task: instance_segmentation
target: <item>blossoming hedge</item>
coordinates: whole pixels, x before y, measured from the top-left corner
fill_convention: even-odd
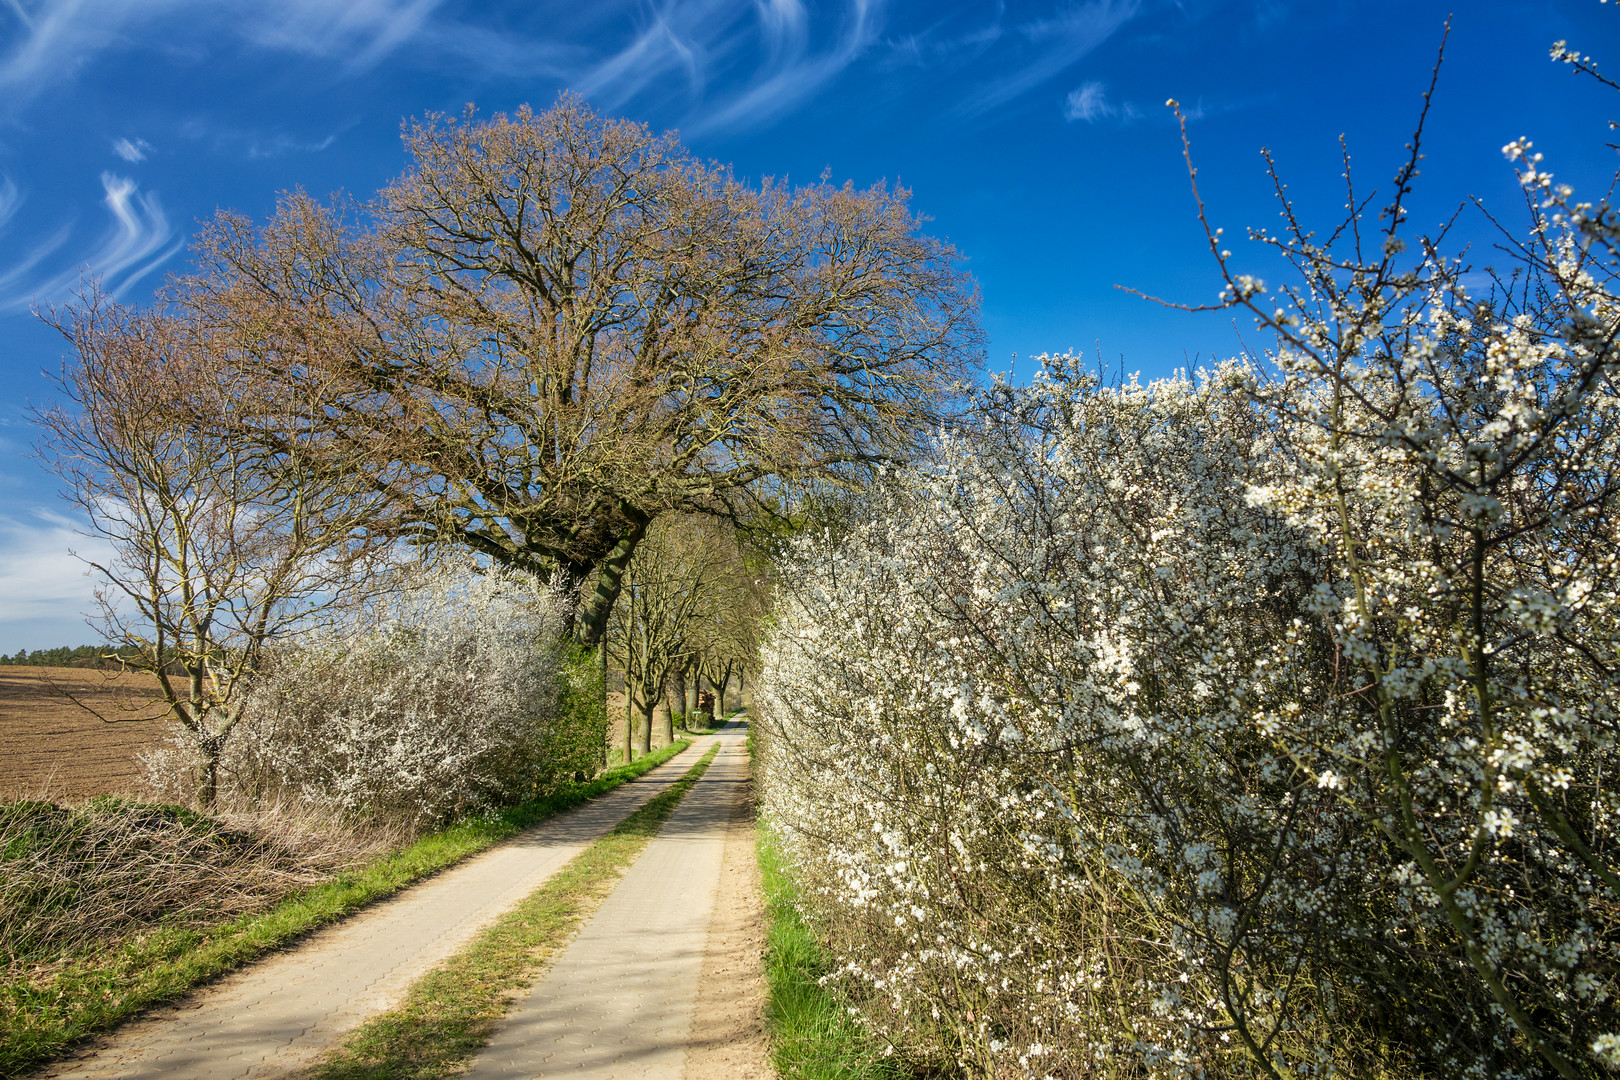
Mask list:
[[[1576,203],[1532,163],[1523,176],[1537,220],[1515,249],[1522,276],[1481,299],[1464,289],[1463,267],[1427,244],[1403,256],[1399,189],[1384,233],[1335,251],[1301,228],[1275,242],[1302,272],[1302,287],[1269,296],[1254,278],[1232,278],[1226,303],[1249,308],[1277,340],[1269,356],[1151,385],[1098,383],[1069,358],[1048,359],[1030,387],[995,386],[970,429],[940,438],[935,459],[873,496],[863,525],[803,538],[789,554],[760,689],[765,809],[804,881],[808,915],[834,951],[853,1006],[906,1055],[988,1076],[1604,1076],[1620,1064],[1620,796],[1615,792],[1620,646],[1620,394],[1614,210]]]
[[[560,716],[556,704],[566,673],[562,649],[570,612],[564,600],[531,576],[494,568],[479,572],[455,564],[431,572],[388,596],[373,611],[346,627],[312,635],[278,653],[274,670],[255,688],[243,721],[221,764],[236,789],[257,796],[288,796],[353,815],[425,825],[534,794],[582,770],[594,773],[606,738],[599,722],[581,733],[577,717]]]

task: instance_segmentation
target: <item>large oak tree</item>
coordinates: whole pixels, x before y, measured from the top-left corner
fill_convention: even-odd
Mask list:
[[[959,389],[983,361],[975,289],[952,247],[923,233],[903,188],[746,183],[637,123],[599,118],[580,98],[565,97],[545,113],[427,118],[404,128],[410,167],[366,204],[288,194],[265,225],[222,214],[202,238],[197,273],[175,286],[175,303],[235,347],[235,363],[289,383],[288,401],[309,399],[294,388],[313,381],[326,389],[322,405],[299,418],[301,439],[314,432],[346,462],[363,456],[371,481],[389,498],[389,528],[425,541],[463,543],[502,563],[589,584],[576,627],[584,642],[599,641],[628,560],[653,519],[674,511],[740,517],[779,500],[784,485],[847,478],[910,453],[921,436],[949,415]]]

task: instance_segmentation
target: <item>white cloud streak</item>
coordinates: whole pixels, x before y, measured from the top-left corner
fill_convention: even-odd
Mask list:
[[[14,112],[52,85],[68,81],[103,51],[140,43],[140,31],[175,16],[184,16],[188,24],[226,35],[234,34],[261,47],[342,60],[344,69],[358,71],[370,68],[423,30],[442,0],[277,0],[273,3],[238,0],[224,3],[213,0],[0,0],[12,9],[23,29],[10,48],[0,49],[0,112]]]
[[[105,562],[111,552],[106,540],[85,535],[80,524],[63,515],[44,508],[32,508],[19,515],[0,515],[0,630],[2,634],[9,624],[45,619],[58,620],[74,614],[95,611],[95,581],[87,575],[87,565],[80,556]]]
[[[64,225],[48,238],[36,244],[14,265],[0,273],[0,313],[5,313],[26,310],[30,305],[37,290],[27,287],[26,283],[35,268],[66,243],[72,232],[72,225]]]
[[[772,61],[787,55],[797,57],[803,53],[807,40],[809,27],[809,15],[800,0],[754,0],[767,50],[767,58]]]
[[[700,40],[700,32],[727,21],[726,12],[733,6],[726,0],[706,3],[684,5],[668,4],[650,14],[645,24],[627,45],[570,80],[573,89],[608,108],[616,108],[645,89],[658,78],[671,71],[682,71],[691,93],[701,93],[705,80],[707,50]]]
[[[143,139],[137,139],[133,141],[127,138],[121,138],[114,141],[112,147],[115,154],[127,162],[132,163],[139,163],[145,160],[149,151],[154,148]]]
[[[701,133],[716,130],[745,130],[767,122],[795,107],[854,63],[876,39],[882,16],[882,0],[850,0],[843,29],[835,45],[824,53],[807,55],[807,29],[802,8],[793,0],[789,0],[793,12],[781,3],[759,6],[762,28],[770,54],[760,76],[749,87],[688,127],[689,132]]]
[[[989,21],[974,29],[954,34],[946,33],[946,23],[940,23],[922,30],[894,38],[884,42],[888,52],[884,63],[889,67],[931,67],[941,64],[956,66],[979,57],[1001,40],[1005,36],[1004,6],[999,3]]]
[[[1069,92],[1064,103],[1063,114],[1065,119],[1072,122],[1081,121],[1094,125],[1105,122],[1132,124],[1151,114],[1135,103],[1127,101],[1117,103],[1109,98],[1106,85],[1097,80],[1089,80]],[[1186,112],[1189,119],[1202,118],[1203,111],[1199,108]]]
[[[280,0],[261,9],[259,16],[244,22],[244,36],[263,46],[323,57],[344,56],[347,68],[365,71],[419,33],[442,0]]]
[[[71,228],[65,228],[36,248],[17,265],[0,274],[0,312],[24,310],[34,303],[65,300],[82,280],[99,278],[107,292],[117,298],[184,247],[184,237],[172,243],[174,232],[155,193],[142,194],[134,181],[105,171],[100,175],[104,193],[103,203],[114,221],[98,248],[75,265],[31,286],[23,285],[34,267],[63,245]]]
[[[1017,28],[1034,49],[1034,55],[1012,71],[982,87],[956,110],[962,117],[976,117],[1007,103],[1055,77],[1098,47],[1138,13],[1141,0],[1092,0],[1087,3],[1072,7],[1053,17],[1025,24]]]
[[[22,6],[20,0],[4,0],[5,6],[11,10],[24,27],[31,29],[33,28],[33,23],[27,12]]]
[[[1067,95],[1064,111],[1065,119],[1072,121],[1079,120],[1091,123],[1113,116],[1116,108],[1108,102],[1104,83],[1091,79],[1072,91]]]
[[[0,230],[4,227],[23,201],[23,196],[13,181],[6,175],[0,173]]]
[[[4,99],[6,111],[16,110],[52,83],[73,77],[92,55],[114,45],[123,38],[129,24],[137,20],[149,20],[168,13],[178,0],[39,0],[24,7],[23,0],[11,0],[26,32],[18,37],[14,46],[0,54],[0,99]]]
[[[437,20],[424,27],[418,37],[423,54],[443,61],[452,60],[474,66],[482,76],[510,79],[563,78],[587,68],[590,51],[582,44],[547,39],[540,40],[470,24]]]

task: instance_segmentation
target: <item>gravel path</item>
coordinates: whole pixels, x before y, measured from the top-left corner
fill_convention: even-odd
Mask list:
[[[704,1024],[694,1024],[729,836],[735,841],[738,803],[747,797],[748,761],[743,729],[735,723],[718,734],[722,748],[702,779],[689,791],[660,832],[593,917],[513,1011],[469,1073],[470,1080],[510,1080],[559,1076],[582,1080],[727,1080],[709,1071],[701,1078],[686,1067],[692,1050],[707,1042]]]
[[[717,737],[727,744],[715,766],[741,746],[724,734],[695,740],[693,746],[643,778],[541,824],[285,951],[252,965],[196,993],[177,1006],[160,1010],[109,1035],[101,1044],[46,1070],[41,1076],[90,1080],[230,1080],[276,1076],[305,1064],[340,1035],[397,1003],[412,982],[450,955],[629,814],[677,781]],[[679,815],[699,792],[695,789],[684,799]]]

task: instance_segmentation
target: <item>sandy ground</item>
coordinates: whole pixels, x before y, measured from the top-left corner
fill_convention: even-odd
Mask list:
[[[709,926],[696,1007],[695,1030],[684,1073],[687,1080],[769,1080],[772,1076],[764,1017],[766,990],[763,963],[764,946],[764,910],[757,857],[752,780],[729,822],[715,911]]]
[[[158,685],[153,677],[123,673],[112,679],[93,669],[0,666],[0,801],[23,797],[71,801],[108,793],[129,793],[138,787],[138,753],[162,742],[166,725],[150,718],[163,713],[150,705]]]

